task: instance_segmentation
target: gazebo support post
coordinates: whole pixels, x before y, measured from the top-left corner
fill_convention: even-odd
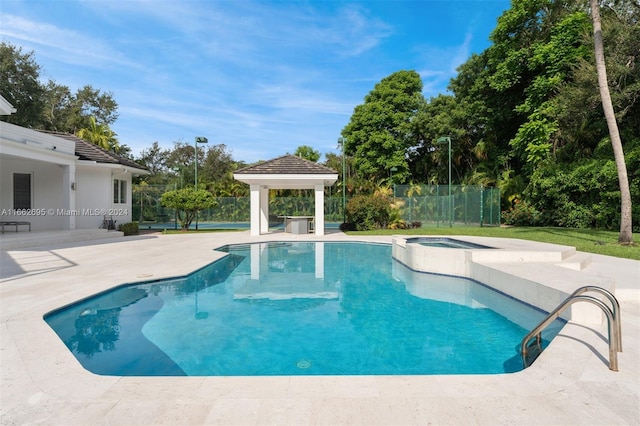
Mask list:
[[[260,209],[261,205],[260,200],[260,185],[256,184],[250,184],[250,232],[251,236],[256,236],[260,235]]]
[[[269,231],[269,188],[261,185],[259,190],[260,196],[260,234],[267,234]]]

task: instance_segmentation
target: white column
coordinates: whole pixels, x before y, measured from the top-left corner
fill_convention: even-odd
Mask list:
[[[71,212],[74,212],[76,208],[76,187],[75,164],[62,166],[62,190],[63,208],[71,213],[63,218],[63,230],[74,230],[76,223],[76,216]]]
[[[269,191],[268,187],[262,186],[260,188],[260,232],[261,234],[269,232]]]
[[[256,236],[260,235],[260,186],[255,184],[251,184],[250,187],[250,236]]]
[[[324,184],[316,184],[315,187],[315,234],[320,236],[324,235]]]

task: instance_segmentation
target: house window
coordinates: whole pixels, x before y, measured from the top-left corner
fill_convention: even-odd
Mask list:
[[[113,202],[116,204],[126,204],[126,187],[127,181],[125,180],[114,179],[113,190]]]
[[[27,209],[26,210],[31,209],[32,203],[32,185],[31,187],[32,175],[29,173],[13,173],[13,208],[17,210]]]

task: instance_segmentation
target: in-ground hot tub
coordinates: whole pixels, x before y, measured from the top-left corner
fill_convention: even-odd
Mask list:
[[[417,243],[424,246],[431,247],[443,248],[464,249],[493,249],[493,247],[483,245],[461,240],[451,238],[443,237],[417,237],[415,238],[409,238],[405,241],[408,243]]]

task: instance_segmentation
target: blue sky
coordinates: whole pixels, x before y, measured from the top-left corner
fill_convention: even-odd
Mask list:
[[[444,92],[455,71],[472,53],[479,53],[490,45],[488,38],[498,18],[510,5],[509,0],[394,0],[344,1],[155,0],[139,1],[117,0],[3,0],[0,10],[0,38],[35,54],[36,62],[42,66],[42,78],[68,86],[73,92],[84,85],[111,92],[119,105],[119,117],[112,127],[121,143],[129,145],[136,156],[155,141],[167,149],[176,141],[193,143],[195,136],[206,136],[211,144],[226,144],[235,160],[253,162],[291,153],[300,145],[309,145],[321,153],[338,152],[337,142],[354,109],[381,79],[399,70],[414,70],[421,74],[427,99]]]

